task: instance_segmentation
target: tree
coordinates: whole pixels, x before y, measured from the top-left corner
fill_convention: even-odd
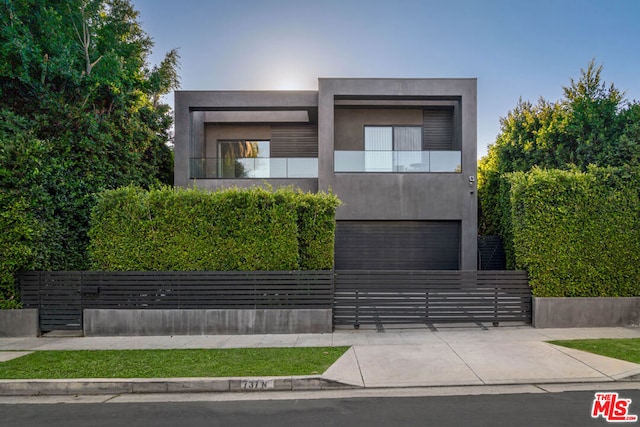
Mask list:
[[[173,49],[158,66],[150,67],[147,60],[154,43],[138,23],[138,14],[127,0],[5,0],[0,5],[0,190],[0,203],[22,209],[28,204],[27,212],[38,226],[38,232],[29,234],[29,255],[13,268],[64,269],[83,269],[88,266],[86,250],[90,210],[99,191],[133,183],[145,187],[172,182],[173,155],[168,145],[172,120],[169,107],[160,102],[161,96],[178,87],[178,53]]]
[[[623,94],[611,84],[608,88],[601,78],[602,65],[597,67],[592,60],[586,70],[582,70],[581,76],[578,81],[571,80],[571,86],[563,88],[565,97],[564,104],[566,112],[566,120],[563,156],[566,160],[570,160],[584,170],[588,165],[593,164],[601,166],[620,166],[628,161],[619,150],[619,141],[624,129],[624,125],[620,119],[620,112],[628,109]]]
[[[536,105],[520,99],[513,110],[509,111],[506,117],[501,119],[501,130],[494,144],[489,147],[488,154],[478,162],[478,179],[480,206],[480,233],[485,234],[501,234],[509,260],[512,251],[510,237],[508,186],[504,177],[507,173],[530,170],[534,167],[564,169],[577,168],[584,171],[591,165],[603,167],[611,166],[640,165],[640,104],[626,101],[623,93],[612,84],[607,86],[601,77],[602,65],[597,66],[592,60],[586,69],[582,69],[579,80],[570,79],[570,85],[564,88],[564,98],[555,103],[540,98]]]

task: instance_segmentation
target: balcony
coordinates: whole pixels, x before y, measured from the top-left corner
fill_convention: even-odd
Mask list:
[[[336,150],[334,160],[334,172],[407,173],[461,172],[461,151],[398,151],[382,150],[352,151]]]
[[[190,179],[247,179],[261,178],[265,179],[272,178],[318,178],[318,158],[240,158],[230,159],[208,158],[190,158]]]

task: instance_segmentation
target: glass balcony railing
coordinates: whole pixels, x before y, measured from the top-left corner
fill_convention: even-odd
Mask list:
[[[401,173],[448,172],[461,172],[461,151],[374,151],[370,150],[364,151],[335,151],[334,164],[334,172],[378,172]]]
[[[318,178],[318,158],[242,158],[230,159],[208,158],[190,158],[190,178],[195,179],[231,179],[254,178]]]

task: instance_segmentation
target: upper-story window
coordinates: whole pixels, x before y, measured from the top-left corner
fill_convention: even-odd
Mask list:
[[[274,151],[273,142],[268,140],[218,140],[216,146],[216,157],[192,158],[190,166],[191,178],[200,179],[210,179],[273,178],[318,178],[318,157],[272,157]]]
[[[460,136],[456,123],[456,114],[453,106],[436,106],[420,109],[398,109],[346,108],[336,109],[336,122],[334,168],[335,172],[379,172],[388,173],[461,172]],[[408,124],[396,124],[404,122]]]
[[[196,127],[191,138],[190,179],[243,179],[318,178],[318,132],[316,124],[298,124],[264,123],[206,122],[208,112],[196,112],[194,120],[198,119],[204,122],[202,127]]]
[[[366,172],[403,172],[415,169],[426,171],[423,161],[421,127],[417,126],[365,126],[364,131],[365,154],[364,159]]]
[[[218,178],[268,178],[270,175],[270,141],[263,141],[241,140],[239,141],[218,141]]]

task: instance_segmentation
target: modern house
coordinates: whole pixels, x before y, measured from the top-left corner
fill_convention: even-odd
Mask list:
[[[343,202],[336,212],[335,271],[266,272],[218,271],[120,272],[27,272],[20,277],[24,307],[40,309],[40,331],[83,329],[85,335],[106,335],[270,333],[328,333],[336,326],[374,325],[380,331],[387,325],[425,324],[433,329],[439,324],[456,322],[497,325],[501,322],[531,322],[532,298],[525,271],[477,271],[476,113],[476,79],[360,79],[320,78],[317,91],[177,91],[175,97],[175,185],[208,189],[260,186],[294,186],[306,191],[333,191]]]
[[[175,182],[176,186],[212,189],[235,186],[244,187],[268,184],[275,188],[292,185],[306,191],[333,191],[343,202],[336,214],[335,268],[346,270],[477,270],[476,117],[476,79],[374,79],[320,78],[317,91],[177,91],[175,95]]]

